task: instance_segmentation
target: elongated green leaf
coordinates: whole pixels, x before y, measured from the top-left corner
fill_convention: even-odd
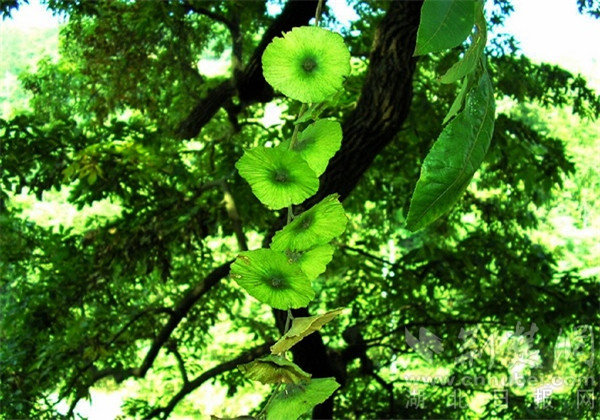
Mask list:
[[[484,71],[477,86],[468,94],[464,110],[445,127],[424,161],[420,178],[416,186],[411,202],[407,219],[407,229],[414,231],[423,227],[432,222],[452,207],[466,188],[475,172],[479,167],[484,158],[489,146],[493,130],[495,106],[491,82],[488,73]]]
[[[478,62],[483,55],[486,37],[484,36],[477,36],[467,50],[461,60],[454,64],[439,80],[443,83],[452,83],[459,80],[474,70]]]
[[[290,330],[270,348],[273,354],[279,354],[287,350],[307,336],[320,329],[324,325],[343,312],[344,308],[340,308],[315,316],[294,318]]]
[[[313,379],[306,385],[289,385],[283,390],[278,393],[272,401],[267,411],[267,420],[296,420],[298,417],[307,412],[315,406],[327,400],[340,385],[333,378],[320,378]]]
[[[486,22],[483,13],[483,2],[478,1],[476,7],[475,27],[476,29],[472,37],[473,40],[463,57],[448,70],[439,80],[443,83],[452,83],[459,80],[474,70],[479,60],[483,57],[483,53],[487,40],[487,33]]]
[[[258,381],[265,384],[296,384],[305,383],[310,380],[311,375],[303,370],[291,361],[279,356],[269,355],[246,364],[238,365],[238,367],[247,378]]]
[[[461,44],[471,32],[474,24],[475,16],[475,7],[474,0],[425,0],[421,10],[421,18],[417,35],[416,49],[414,55],[416,56],[452,48]]]

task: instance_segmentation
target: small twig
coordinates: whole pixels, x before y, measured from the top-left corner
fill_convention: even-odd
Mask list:
[[[393,266],[397,265],[396,264],[391,262],[390,261],[367,252],[362,249],[353,247],[347,245],[341,244],[337,245],[343,249],[345,249],[359,254],[369,258],[373,260],[378,261],[386,265]]]
[[[184,385],[189,383],[187,372],[185,365],[185,362],[182,357],[177,348],[177,342],[173,341],[169,343],[168,348],[169,352],[173,354],[177,362]]]
[[[235,32],[236,28],[233,22],[228,19],[224,16],[217,13],[211,11],[205,8],[197,6],[191,3],[187,4],[188,9],[198,14],[203,15],[213,20],[221,23],[225,25],[232,34]]]

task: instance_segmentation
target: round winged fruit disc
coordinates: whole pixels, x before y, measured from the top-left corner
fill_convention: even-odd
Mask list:
[[[277,37],[266,48],[262,58],[264,77],[273,87],[289,97],[305,103],[314,103],[323,101],[341,89],[344,79],[350,72],[350,53],[341,36],[323,28],[305,26],[295,28],[284,34],[283,38]]]
[[[252,296],[258,300],[269,305],[274,308],[283,310],[304,307],[314,298],[315,293],[309,280],[297,264],[291,264],[284,253],[266,249],[258,249],[258,250],[242,252],[232,265],[230,274],[232,278]]]

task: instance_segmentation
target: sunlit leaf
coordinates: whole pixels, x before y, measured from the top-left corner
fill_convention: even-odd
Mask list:
[[[271,347],[271,352],[274,354],[279,354],[287,350],[307,336],[320,329],[324,325],[343,312],[344,308],[339,308],[319,315],[308,317],[302,317],[294,318],[290,330]]]
[[[299,264],[299,265],[302,270],[311,281],[316,278],[325,271],[327,264],[332,260],[334,249],[334,247],[328,244],[324,245],[320,245],[305,251],[294,251],[286,250],[285,252],[291,262]]]
[[[290,149],[300,154],[306,161],[313,171],[319,176],[324,172],[327,167],[329,161],[339,149],[341,145],[342,135],[342,130],[340,125],[337,121],[321,119],[305,128],[299,135],[297,140]],[[286,140],[278,147],[290,148],[291,140]]]
[[[342,37],[338,34],[322,28],[305,26],[295,28],[291,31],[283,34],[283,38],[275,37],[265,50],[262,59],[264,76],[267,82],[287,96],[305,103],[313,103],[323,101],[341,89],[344,79],[350,74],[350,53]]]
[[[266,384],[298,384],[308,382],[312,378],[310,374],[304,371],[294,363],[282,357],[269,355],[245,364],[237,366],[244,374],[248,378]]]
[[[439,80],[443,83],[452,83],[459,80],[474,70],[478,62],[482,58],[487,39],[487,31],[485,18],[483,14],[483,2],[478,1],[476,6],[475,31],[472,37],[472,41],[463,57],[448,70]]]
[[[428,154],[422,166],[421,174],[412,197],[407,218],[407,229],[414,231],[423,227],[435,220],[453,206],[467,187],[474,174],[479,167],[484,158],[489,146],[494,126],[494,114],[495,108],[491,81],[488,74],[484,71],[478,84],[467,96],[465,107],[444,129]]]
[[[317,176],[300,155],[292,151],[281,148],[256,147],[246,151],[236,164],[239,173],[250,185],[253,192],[260,201],[267,206],[274,209],[284,208],[292,204],[299,204],[316,193],[319,183]]]
[[[294,420],[314,407],[328,399],[339,386],[334,378],[320,378],[312,380],[307,384],[289,385],[275,396],[270,405],[267,411],[267,420]]]
[[[464,104],[465,99],[469,84],[469,79],[466,77],[461,85],[461,88],[458,94],[452,104],[442,123],[444,125],[455,116],[460,112]]]
[[[419,27],[418,29],[415,56],[422,55],[432,52],[441,51],[455,47],[461,44],[471,32],[474,24],[475,14],[475,0],[425,0],[422,7]]]
[[[96,182],[97,178],[97,172],[96,172],[92,169],[87,178],[87,181],[89,185],[93,185]]]

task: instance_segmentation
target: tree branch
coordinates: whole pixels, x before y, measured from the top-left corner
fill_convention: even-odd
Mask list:
[[[147,418],[159,417],[167,418],[176,406],[183,398],[209,380],[221,374],[234,369],[240,364],[247,363],[269,352],[270,347],[275,342],[269,342],[245,351],[235,358],[227,362],[218,365],[204,372],[193,380],[182,386],[178,393],[174,395],[166,406],[157,408],[150,412]]]
[[[204,126],[216,113],[222,107],[230,100],[237,90],[240,101],[243,105],[259,102],[267,102],[271,100],[273,95],[273,90],[266,82],[262,73],[261,57],[264,50],[274,37],[278,36],[296,26],[306,25],[313,16],[317,4],[316,0],[305,1],[297,0],[289,0],[281,13],[266,31],[248,63],[238,76],[235,81],[229,80],[222,83],[207,93],[206,97],[198,103],[176,130],[179,137],[183,139],[190,139],[196,137]]]
[[[342,200],[348,196],[376,157],[397,135],[408,114],[412,98],[412,90],[413,76],[417,59],[413,57],[422,1],[395,1],[390,3],[389,9],[374,35],[369,67],[357,106],[344,121],[342,147],[330,162],[328,169],[321,178],[321,187],[316,197],[312,198],[310,202],[317,202],[330,193],[339,193]]]
[[[231,20],[222,15],[205,8],[201,7],[190,1],[188,1],[186,6],[188,10],[198,14],[206,16],[215,21],[221,23],[226,26],[230,33],[232,40],[232,66],[234,75],[240,71],[242,66],[242,54],[243,40],[242,33],[240,29],[240,22],[238,10],[235,8],[235,4],[231,4],[234,8]]]
[[[346,250],[354,252],[367,258],[382,263],[383,265],[394,266],[395,264],[386,259],[380,257],[372,254],[366,251],[361,248],[358,248],[343,244],[337,244],[338,247],[341,248],[342,252]]]
[[[167,347],[168,351],[173,354],[177,362],[179,368],[183,383],[185,384],[189,383],[189,380],[184,360],[177,348],[177,342],[173,340],[168,342]]]
[[[107,348],[117,341],[118,339],[128,328],[145,315],[149,313],[163,313],[170,314],[172,313],[170,309],[161,307],[157,308],[151,307],[145,309],[141,311],[127,322],[125,324],[113,337],[110,341],[103,345]],[[72,379],[69,384],[61,394],[60,398],[61,398],[69,394],[75,385],[78,379],[84,372],[93,367],[93,363],[98,360],[99,356],[97,357],[82,367],[77,369]]]
[[[173,311],[168,321],[163,327],[155,339],[140,368],[135,369],[135,376],[143,377],[151,367],[161,348],[166,342],[180,322],[184,318],[195,303],[215,285],[222,279],[229,274],[230,265],[234,261],[229,261],[214,269],[204,280],[204,281],[189,289]]]
[[[213,20],[223,24],[227,27],[231,34],[233,35],[234,32],[239,31],[239,28],[236,28],[233,22],[228,19],[224,16],[200,6],[188,1],[186,6],[188,10],[198,14],[206,16]]]
[[[222,279],[229,274],[230,265],[234,261],[228,261],[215,269],[205,277],[204,281],[189,289],[170,314],[169,319],[155,338],[140,367],[123,368],[118,366],[94,371],[91,378],[86,385],[84,389],[89,389],[92,385],[101,379],[108,377],[113,377],[117,384],[130,377],[144,377],[153,364],[160,350],[167,342],[173,332],[195,303]],[[71,403],[67,417],[71,417],[76,406],[81,397],[78,394]],[[93,364],[89,369],[94,369]]]

